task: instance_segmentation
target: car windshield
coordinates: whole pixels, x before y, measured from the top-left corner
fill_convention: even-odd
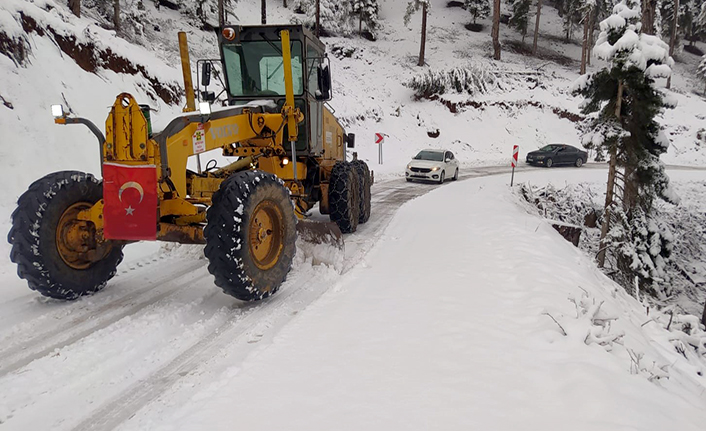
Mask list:
[[[439,161],[443,161],[443,152],[435,151],[429,151],[423,150],[425,151],[420,151],[414,158],[414,160],[418,160]]]
[[[563,145],[556,144],[553,144],[540,148],[540,151],[552,152],[553,151],[562,146]]]

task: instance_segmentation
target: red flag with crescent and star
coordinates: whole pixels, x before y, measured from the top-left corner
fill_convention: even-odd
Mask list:
[[[138,165],[134,166],[111,163],[104,163],[103,168],[104,230],[103,235],[106,239],[123,240],[156,240],[157,230],[157,208],[158,204],[157,187],[157,174],[155,165]]]

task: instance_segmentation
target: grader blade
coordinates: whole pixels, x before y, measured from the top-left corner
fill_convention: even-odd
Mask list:
[[[302,256],[305,261],[311,261],[311,265],[327,265],[340,273],[343,269],[343,265],[345,257],[344,248],[344,243],[341,232],[337,225],[332,222],[320,222],[305,220],[299,220],[297,224],[297,231],[298,235],[297,246],[297,252]]]
[[[315,244],[323,244],[335,247],[341,250],[344,250],[344,243],[341,231],[335,222],[328,222],[304,220],[298,220],[297,225],[297,232],[299,237],[304,241]]]

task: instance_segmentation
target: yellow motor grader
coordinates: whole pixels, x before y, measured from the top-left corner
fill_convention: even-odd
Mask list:
[[[67,115],[59,104],[52,108],[57,124],[86,124],[100,142],[102,181],[89,174],[72,171],[54,172],[34,182],[18,201],[8,239],[12,245],[11,258],[18,266],[18,273],[33,289],[48,297],[70,300],[99,291],[115,274],[126,244],[140,240],[158,240],[205,245],[204,252],[217,285],[226,293],[245,301],[259,300],[276,292],[291,268],[298,232],[311,240],[341,245],[341,233],[353,232],[370,218],[371,173],[363,160],[346,161],[346,148],[354,147],[354,135],[346,134],[325,103],[331,99],[330,69],[324,45],[304,27],[294,25],[226,26],[218,30],[220,60],[201,61],[200,82],[208,88],[214,62],[220,64],[224,86],[223,106],[215,108],[215,93],[199,90],[199,112],[196,108],[185,36],[180,35],[187,101],[186,113],[172,120],[163,131],[152,133],[148,107],[142,106],[128,93],[119,94],[106,120],[105,135],[88,119]],[[215,149],[236,160],[222,167],[208,164],[205,169],[187,170],[188,158]],[[332,224],[305,220],[316,204],[321,214],[329,214]]]

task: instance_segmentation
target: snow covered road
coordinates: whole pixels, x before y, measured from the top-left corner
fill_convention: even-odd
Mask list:
[[[595,345],[587,346],[571,332],[582,331],[568,298],[583,292],[610,302],[620,301],[636,314],[640,308],[595,270],[590,260],[563,240],[545,222],[524,212],[509,194],[506,175],[438,186],[391,180],[373,186],[373,218],[346,239],[346,263],[341,272],[300,259],[279,293],[267,301],[247,305],[222,294],[213,284],[198,247],[184,248],[136,260],[100,294],[71,303],[43,300],[33,293],[0,298],[0,429],[327,429],[563,429],[570,425],[583,429],[663,429],[667,417],[683,429],[693,429],[706,418],[705,382],[676,367],[669,381],[651,384],[642,375],[630,375],[626,349],[609,352]],[[669,363],[677,360],[651,346],[629,316],[620,316],[622,328],[648,356]],[[604,175],[602,171],[560,169],[528,173],[526,179],[552,177],[559,181]],[[507,168],[466,169],[463,179],[507,172]],[[545,311],[563,322],[570,336],[564,338]],[[674,383],[690,381],[692,392]],[[433,189],[437,192],[403,205]],[[703,179],[703,172],[684,172]]]

